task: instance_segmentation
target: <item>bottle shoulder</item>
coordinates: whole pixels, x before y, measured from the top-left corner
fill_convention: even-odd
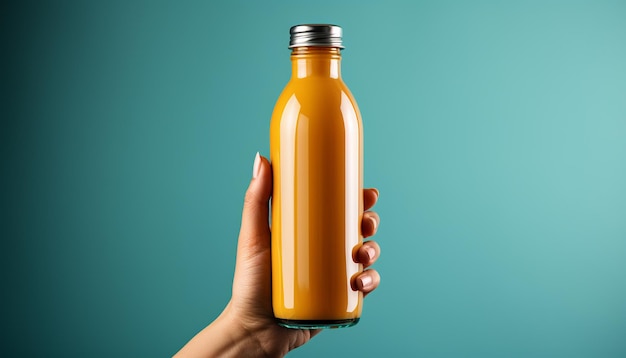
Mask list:
[[[305,79],[291,79],[286,85],[280,95],[277,102],[277,106],[283,102],[287,101],[294,95],[303,106],[310,105],[319,106],[321,101],[327,101],[340,100],[345,96],[356,108],[356,102],[350,90],[343,80],[330,78],[309,78]]]
[[[344,81],[333,79],[299,79],[288,82],[278,99],[274,108],[271,122],[273,126],[285,121],[296,121],[302,117],[314,120],[326,122],[338,121],[343,122],[347,120],[361,122],[361,116],[356,101]]]

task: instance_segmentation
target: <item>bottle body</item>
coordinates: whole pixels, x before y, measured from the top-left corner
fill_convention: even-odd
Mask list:
[[[362,270],[362,266],[354,261],[354,254],[362,242],[360,224],[363,212],[362,191],[362,124],[357,105],[339,73],[339,49],[305,49],[295,49],[292,55],[293,75],[280,97],[273,112],[270,131],[270,158],[273,170],[272,222],[272,289],[274,314],[280,325],[293,328],[316,328],[349,326],[358,322],[362,308],[362,293],[352,288],[354,279]]]

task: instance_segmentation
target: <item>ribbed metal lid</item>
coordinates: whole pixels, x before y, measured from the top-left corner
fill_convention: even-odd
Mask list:
[[[289,48],[302,47],[335,47],[343,49],[342,40],[342,28],[336,25],[328,24],[303,24],[291,27],[290,32],[290,41]]]

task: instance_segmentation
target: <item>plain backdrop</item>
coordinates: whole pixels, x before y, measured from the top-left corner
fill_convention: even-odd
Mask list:
[[[376,266],[383,278],[379,289],[366,299],[362,321],[354,328],[327,331],[292,353],[291,357],[626,357],[626,3],[622,1],[265,1],[61,1],[3,3],[0,7],[2,78],[0,143],[1,159],[1,355],[25,357],[168,357],[219,314],[229,300],[242,203],[256,151],[268,155],[269,122],[274,103],[290,75],[288,27],[300,23],[336,23],[344,28],[343,76],[355,96],[363,116],[365,141],[365,185],[379,187],[381,224],[377,237],[383,254]]]

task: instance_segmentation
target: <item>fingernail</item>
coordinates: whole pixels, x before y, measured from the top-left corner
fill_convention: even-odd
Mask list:
[[[375,188],[372,188],[375,192],[378,199],[379,195],[379,190]]]
[[[259,174],[261,161],[260,156],[258,151],[255,156],[255,158],[253,168],[253,179],[257,177]]]
[[[368,257],[370,261],[374,259],[376,255],[376,251],[373,247],[369,246],[366,247],[366,252]]]
[[[372,278],[368,275],[363,275],[358,278],[360,289],[366,289],[370,287],[372,283]]]
[[[376,230],[378,225],[378,221],[373,217],[369,217],[369,219],[372,223],[374,230],[375,232]]]

